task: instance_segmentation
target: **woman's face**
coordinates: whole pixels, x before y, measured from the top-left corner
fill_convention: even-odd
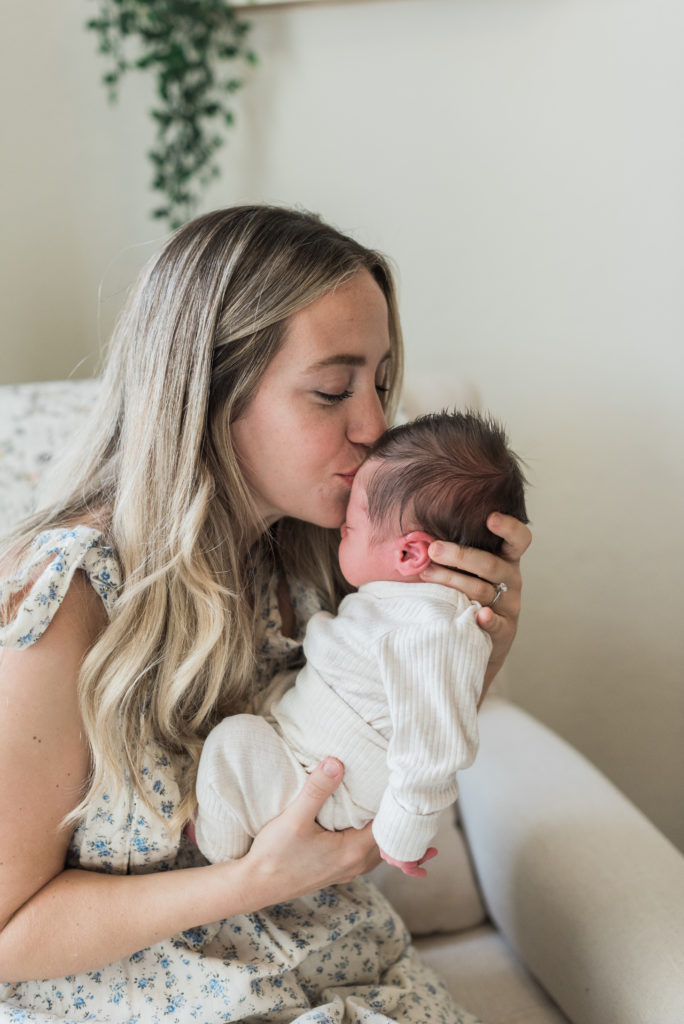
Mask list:
[[[390,354],[387,305],[381,289],[368,272],[362,271],[347,283],[320,298],[291,318],[282,347],[269,365],[252,400],[243,415],[232,423],[232,434],[237,456],[264,520],[270,524],[285,515],[333,529],[342,525],[353,479],[367,449],[387,427],[381,402]]]

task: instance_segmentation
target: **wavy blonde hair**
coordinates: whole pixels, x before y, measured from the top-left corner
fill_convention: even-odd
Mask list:
[[[80,706],[92,754],[89,787],[72,820],[77,820],[104,787],[120,785],[126,772],[143,799],[142,773],[146,742],[157,741],[170,755],[188,754],[190,767],[180,780],[182,801],[172,822],[176,827],[191,812],[196,771],[203,740],[219,719],[244,708],[252,689],[256,664],[256,624],[261,584],[274,573],[276,550],[285,572],[315,584],[325,607],[334,610],[345,586],[337,566],[337,533],[302,522],[283,519],[244,555],[246,539],[261,525],[232,446],[230,424],[245,411],[268,365],[282,344],[290,317],[364,269],[371,273],[387,299],[391,349],[387,411],[391,416],[401,382],[402,346],[393,278],[387,260],[308,214],[269,206],[246,206],[208,213],[180,229],[144,269],[115,328],[96,409],[86,434],[90,439],[74,456],[70,492],[23,523],[12,539],[12,554],[18,558],[39,530],[95,518],[119,558],[124,580],[110,622],[85,659],[79,681]]]

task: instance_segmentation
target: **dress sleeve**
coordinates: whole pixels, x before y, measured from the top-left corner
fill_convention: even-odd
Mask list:
[[[120,567],[112,549],[104,544],[102,534],[89,527],[77,526],[70,529],[56,529],[47,531],[37,536],[30,546],[26,557],[13,577],[0,582],[0,603],[11,607],[13,597],[17,597],[18,604],[10,620],[0,625],[0,647],[21,649],[30,646],[41,637],[52,620],[67,591],[76,570],[83,569],[110,616],[121,582]]]
[[[491,646],[489,638],[476,624],[476,607],[471,605],[448,625],[442,621],[396,630],[386,636],[381,650],[380,667],[392,725],[387,757],[389,780],[373,825],[374,836],[381,849],[397,860],[413,861],[422,857],[435,833],[439,816],[458,796],[457,773],[472,764],[478,747],[477,709]]]

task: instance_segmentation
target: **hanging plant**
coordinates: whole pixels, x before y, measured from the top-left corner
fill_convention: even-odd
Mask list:
[[[202,191],[221,172],[214,156],[225,141],[225,128],[235,123],[229,99],[244,83],[235,68],[256,62],[256,56],[246,43],[250,25],[238,17],[231,5],[223,0],[97,0],[100,14],[86,23],[99,36],[99,51],[109,59],[110,69],[102,76],[111,100],[117,99],[120,79],[130,70],[150,71],[156,77],[156,104],[150,112],[156,127],[155,144],[148,154],[154,168],[152,188],[163,196],[163,204],[152,210],[153,217],[166,219],[172,229],[178,227],[192,216]]]

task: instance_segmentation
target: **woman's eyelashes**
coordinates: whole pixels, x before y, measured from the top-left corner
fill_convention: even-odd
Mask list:
[[[338,393],[328,393],[316,390],[315,395],[327,404],[336,404],[352,397],[353,391],[346,389]]]
[[[314,394],[320,399],[327,404],[337,404],[353,396],[354,392],[347,388],[340,392],[332,393],[320,391],[315,391]],[[389,387],[384,385],[375,385],[376,391],[380,394],[385,394],[389,392]]]

